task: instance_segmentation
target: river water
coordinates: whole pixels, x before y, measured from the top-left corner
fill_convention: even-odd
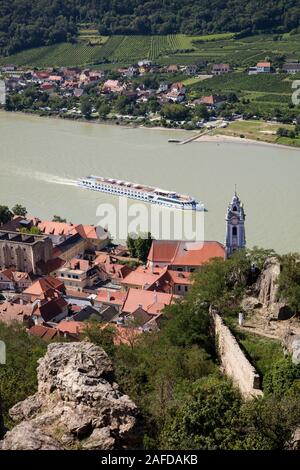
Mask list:
[[[0,112],[0,204],[12,205],[18,203],[25,205],[30,213],[42,218],[51,218],[56,213],[75,223],[97,223],[96,208],[99,203],[115,199],[110,196],[77,188],[72,181],[78,177],[93,174],[147,184],[188,194],[205,203],[208,211],[205,217],[205,239],[224,241],[225,224],[224,220],[226,208],[232,196],[235,184],[245,207],[246,217],[246,233],[248,246],[272,247],[279,252],[300,251],[300,212],[299,203],[300,151],[256,144],[193,142],[182,146],[168,143],[169,138],[184,138],[190,136],[188,132],[176,131],[123,128],[115,125],[101,125],[42,118],[26,115]]]

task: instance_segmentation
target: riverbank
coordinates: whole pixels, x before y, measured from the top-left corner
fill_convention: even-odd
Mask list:
[[[293,126],[281,124],[272,124],[262,121],[255,121],[254,123],[257,129],[250,131],[246,127],[253,128],[253,121],[234,121],[225,129],[216,129],[211,131],[211,133],[204,132],[194,129],[188,129],[173,127],[166,127],[159,125],[154,125],[127,121],[120,118],[116,119],[110,119],[100,120],[95,118],[89,119],[80,116],[72,117],[73,116],[48,115],[38,114],[33,112],[13,111],[7,111],[0,109],[0,113],[11,113],[19,115],[28,115],[40,118],[56,119],[88,124],[114,126],[118,126],[125,129],[144,129],[148,130],[185,132],[191,134],[190,138],[185,139],[184,143],[195,142],[233,143],[269,146],[280,148],[299,150],[300,148],[300,139],[293,139],[299,143],[295,144],[286,144],[275,142],[275,130],[282,126],[284,128],[290,128]],[[236,135],[236,128],[242,127],[245,134],[243,137]],[[259,130],[259,126],[264,127],[268,126],[273,130]]]
[[[278,148],[282,148],[291,150],[295,150],[300,151],[299,147],[297,147],[290,145],[286,145],[258,140],[248,138],[244,138],[233,136],[226,135],[222,134],[216,134],[212,135],[207,134],[200,136],[193,141],[196,142],[203,142],[210,143],[208,142],[219,143],[235,143],[249,145],[255,145],[271,147]]]

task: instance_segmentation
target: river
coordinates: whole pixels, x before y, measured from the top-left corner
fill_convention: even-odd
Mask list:
[[[224,220],[226,208],[232,196],[235,184],[245,207],[246,217],[246,233],[248,246],[272,247],[279,252],[300,251],[300,214],[299,201],[300,151],[264,145],[235,143],[193,142],[182,146],[168,143],[169,138],[184,138],[190,136],[188,132],[126,128],[113,125],[100,125],[0,112],[0,204],[12,205],[20,203],[26,206],[29,213],[45,219],[57,214],[75,223],[97,223],[95,212],[99,202],[108,202],[111,196],[80,189],[74,185],[72,180],[90,173],[147,184],[188,194],[205,203],[208,211],[205,217],[205,239],[224,241],[225,224]]]

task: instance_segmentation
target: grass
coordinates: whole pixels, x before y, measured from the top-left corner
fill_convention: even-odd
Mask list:
[[[299,45],[300,35],[282,35],[278,40],[274,40],[274,35],[254,36],[237,40],[233,33],[216,34],[199,36],[189,36],[181,34],[173,34],[162,36],[113,36],[109,38],[105,36],[101,36],[95,26],[81,24],[79,29],[78,44],[61,44],[28,50],[0,60],[0,64],[7,63],[14,63],[18,65],[43,66],[70,65],[81,65],[98,62],[105,59],[111,62],[131,63],[146,58],[154,60],[161,64],[179,63],[184,65],[204,61],[211,63],[220,62],[228,62],[242,71],[259,60],[264,60],[267,56],[272,60],[278,56],[284,55],[289,58],[300,59],[300,50]]]
[[[190,77],[190,78],[183,80],[182,83],[186,86],[188,86],[193,85],[206,79],[207,78],[199,77]]]
[[[251,362],[258,372],[263,379],[264,376],[276,361],[284,357],[283,351],[280,342],[272,339],[262,337],[251,333],[237,331],[235,334],[239,343],[246,353]]]
[[[279,127],[288,129],[289,130],[293,130],[294,126],[290,125],[278,124],[271,124],[263,121],[253,120],[248,121],[235,121],[231,123],[227,128],[223,129],[218,129],[214,131],[214,134],[228,135],[234,137],[239,137],[242,135],[246,138],[254,140],[258,140],[267,142],[272,143],[278,143],[286,145],[292,145],[283,139],[285,138],[279,138],[276,134]],[[300,147],[300,139],[294,139],[298,141]],[[293,139],[286,138],[288,140],[293,141]]]

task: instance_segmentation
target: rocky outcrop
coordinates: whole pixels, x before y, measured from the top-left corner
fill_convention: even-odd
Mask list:
[[[287,353],[291,354],[291,358],[293,363],[296,364],[300,364],[300,335],[298,334],[293,334],[293,332],[289,331],[287,331],[284,336],[282,342],[282,344],[284,348]]]
[[[54,450],[63,449],[108,449],[133,449],[140,448],[142,444],[143,431],[140,415],[136,406],[127,395],[121,393],[118,386],[114,381],[113,368],[110,360],[102,348],[86,342],[74,343],[54,343],[49,345],[45,357],[40,359],[38,369],[38,392],[24,401],[17,404],[10,410],[10,416],[18,424],[6,434],[4,439],[0,444],[2,450],[11,449],[39,450],[50,449]]]
[[[281,269],[279,260],[275,257],[271,257],[266,260],[265,264],[256,284],[255,288],[258,294],[258,301],[267,307],[277,302],[278,300],[278,281]]]
[[[281,270],[281,266],[279,260],[275,256],[267,259],[265,263],[262,271],[257,281],[247,296],[243,299],[241,307],[247,312],[251,312],[255,309],[263,308],[267,313],[270,319],[279,320],[285,320],[291,318],[293,314],[286,301],[279,296],[279,277]]]

